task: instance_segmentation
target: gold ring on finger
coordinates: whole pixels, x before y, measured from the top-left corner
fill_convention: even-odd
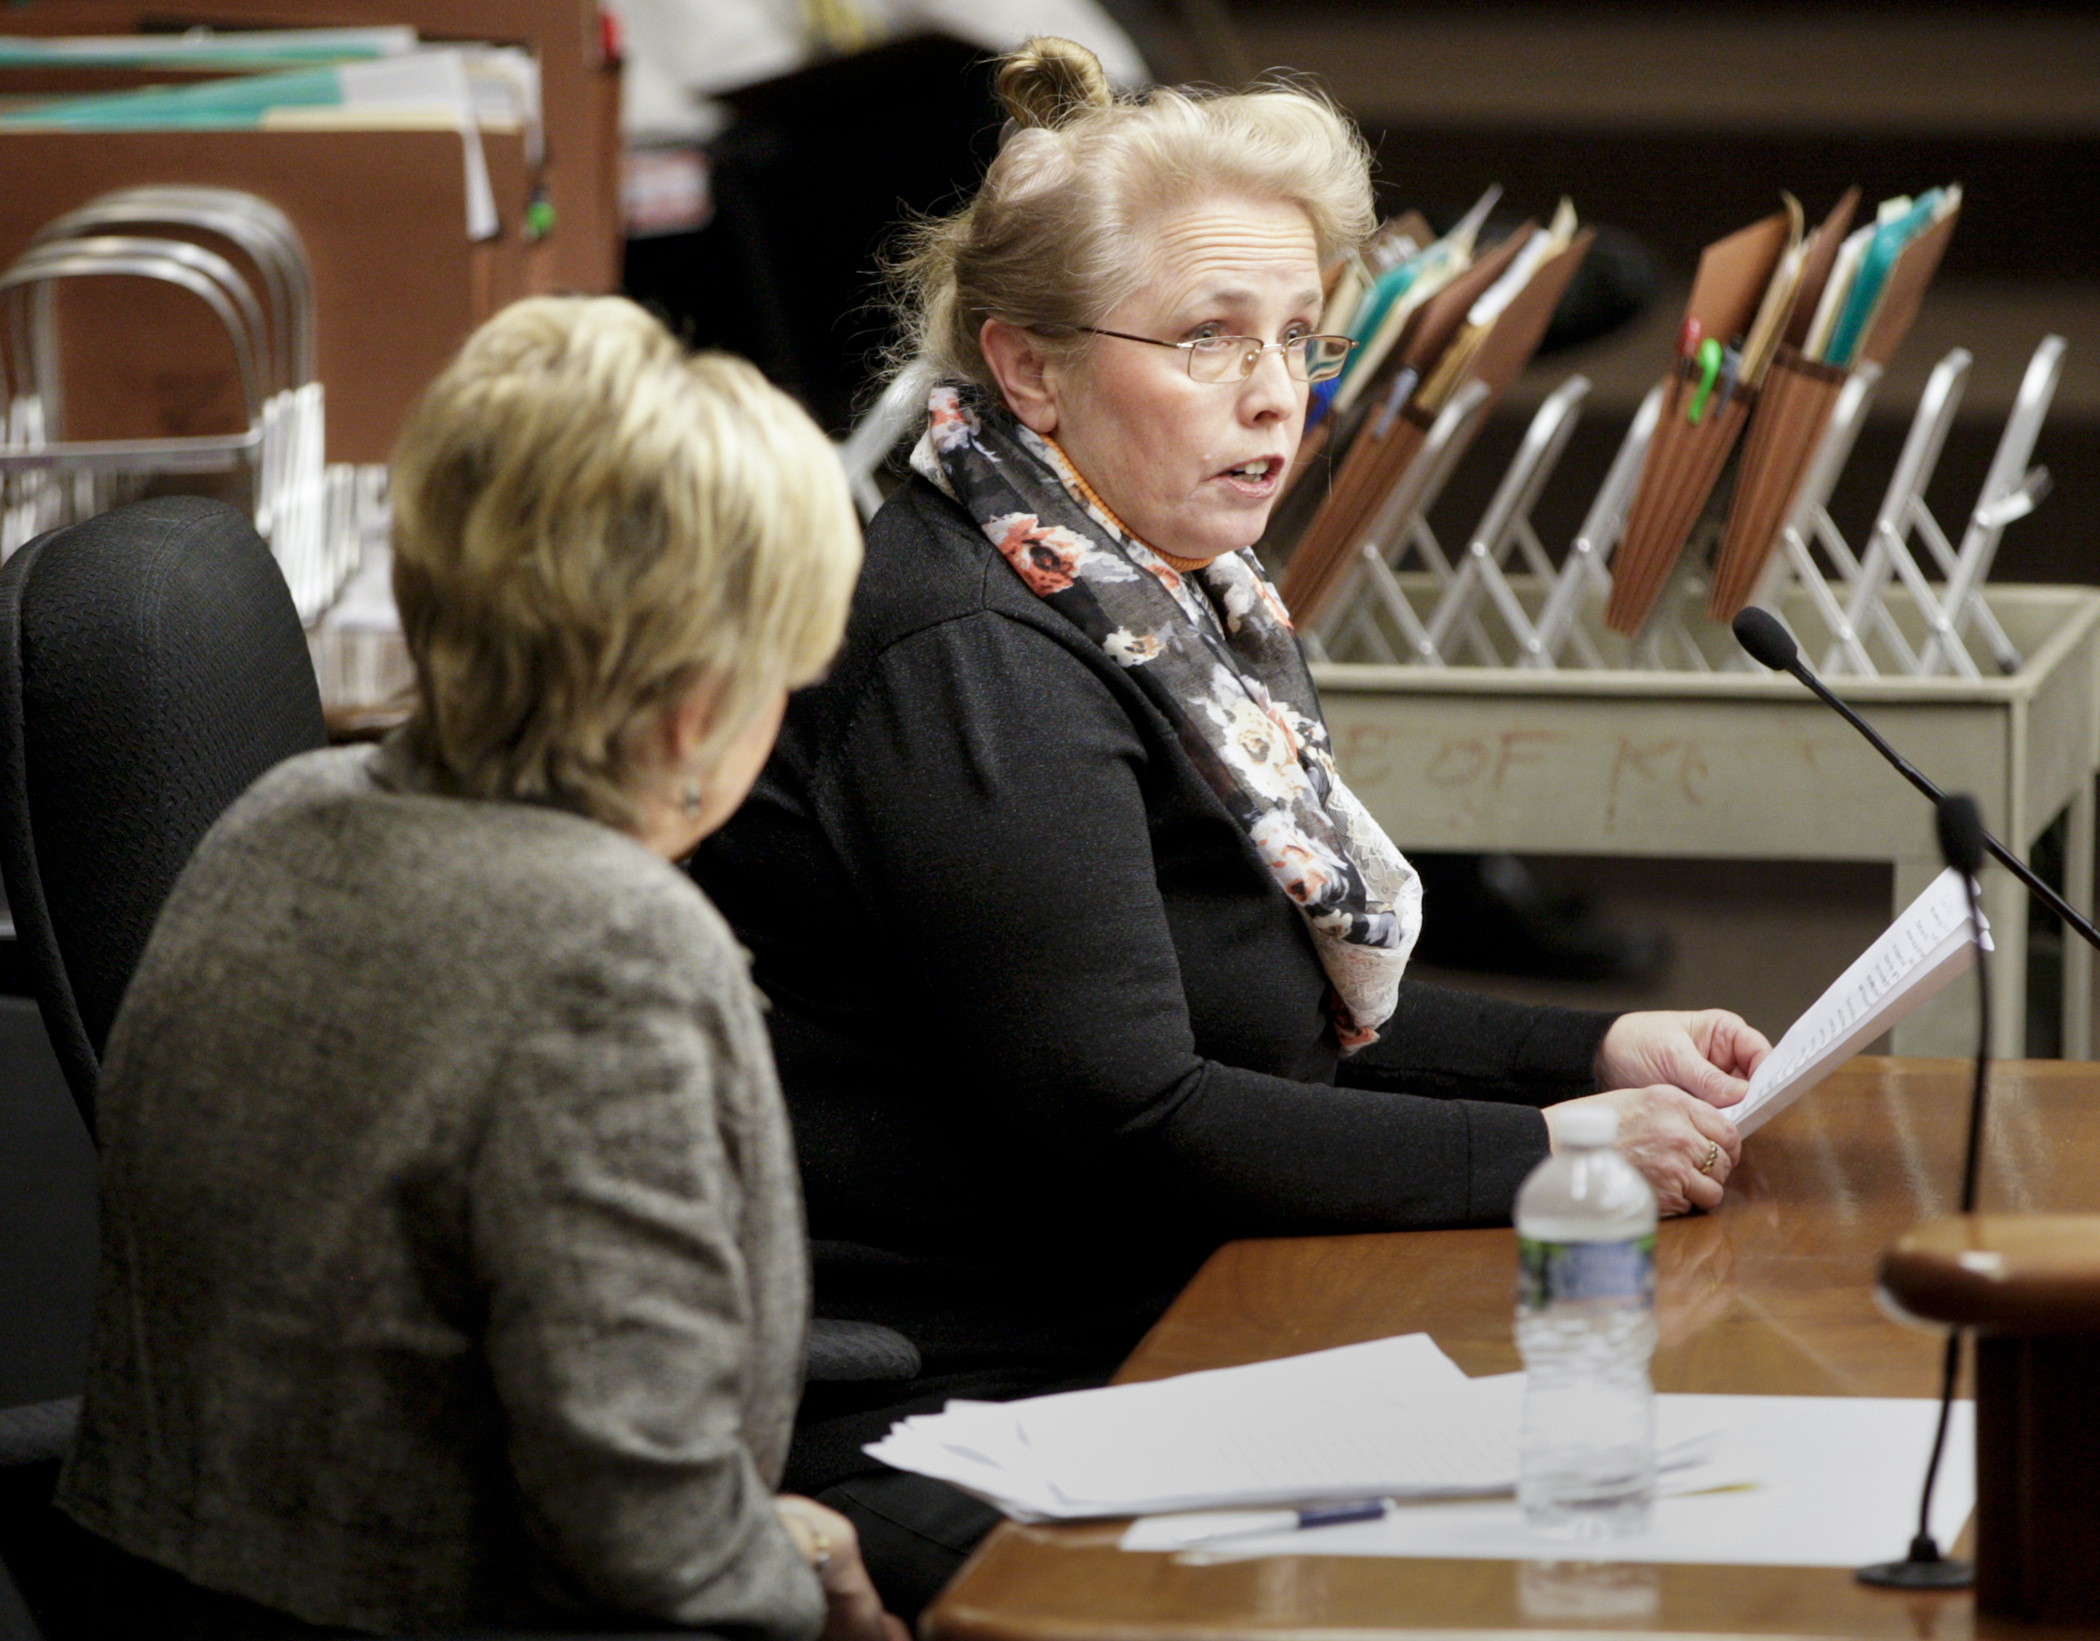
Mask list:
[[[1697,1168],[1698,1173],[1706,1174],[1712,1169],[1719,1157],[1719,1149],[1718,1142],[1710,1139],[1708,1152]]]

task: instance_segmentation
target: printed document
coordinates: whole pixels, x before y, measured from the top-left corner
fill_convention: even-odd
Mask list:
[[[1870,1041],[1902,1021],[1974,962],[1966,889],[1958,872],[1948,867],[1787,1031],[1751,1080],[1750,1093],[1727,1112],[1743,1136],[1753,1133]],[[1989,950],[1988,923],[1980,935]]]

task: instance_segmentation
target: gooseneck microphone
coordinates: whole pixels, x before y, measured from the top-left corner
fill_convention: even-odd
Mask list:
[[[1988,839],[1976,801],[1964,793],[1940,798],[1936,805],[1936,827],[1944,861],[1961,874],[1966,894],[1978,981],[1979,1029],[1961,1195],[1961,1212],[1971,1214],[1975,1208],[1987,1081],[1991,1010],[1977,881]],[[1968,1587],[1974,1580],[1973,1564],[1943,1555],[1929,1528],[1931,1505],[1957,1385],[1962,1335],[1960,1328],[1950,1329],[1944,1356],[1941,1405],[1921,1498],[1918,1530],[1902,1560],[1857,1568],[1855,1578],[1873,1586],[1908,1589],[1948,1589]]]
[[[1872,726],[1823,683],[1801,660],[1795,640],[1774,616],[1759,607],[1747,606],[1734,617],[1732,631],[1745,652],[1770,670],[1788,672],[1848,722],[1902,775],[1937,806],[1945,803],[1947,794],[1889,745]],[[2020,858],[1981,827],[1980,819],[1976,828],[1983,849],[2003,865],[2037,898],[2096,950],[2100,950],[2100,929],[2080,914],[2056,891],[2039,878]]]

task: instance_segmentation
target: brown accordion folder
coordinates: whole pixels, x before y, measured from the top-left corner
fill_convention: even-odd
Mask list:
[[[1739,384],[1724,403],[1715,389],[1698,424],[1687,419],[1698,386],[1695,361],[1680,357],[1666,380],[1666,394],[1612,567],[1612,589],[1604,617],[1609,627],[1631,638],[1643,627],[1745,424],[1754,392]],[[1747,334],[1794,232],[1794,218],[1782,211],[1705,248],[1685,317],[1699,321],[1701,336],[1726,341]]]
[[[1716,621],[1730,621],[1753,594],[1792,511],[1799,488],[1850,369],[1805,359],[1798,353],[1830,270],[1824,265],[1812,293],[1803,279],[1805,305],[1798,302],[1786,345],[1775,358],[1753,418],[1710,597],[1709,613]],[[1959,214],[1958,208],[1914,238],[1894,263],[1856,358],[1885,368],[1915,319]],[[1823,230],[1834,242],[1844,235],[1847,222],[1837,221]]]
[[[1917,316],[1924,294],[1940,263],[1960,213],[1958,204],[1945,218],[1924,230],[1905,248],[1891,270],[1882,295],[1871,318],[1857,357],[1885,368]]]
[[[1542,262],[1504,312],[1487,329],[1462,380],[1480,380],[1488,386],[1491,405],[1509,390],[1535,353],[1560,302],[1596,235],[1593,228],[1580,230],[1563,250]]]
[[[1856,186],[1847,190],[1821,225],[1805,262],[1781,341],[1760,388],[1758,404],[1744,439],[1744,452],[1717,563],[1709,603],[1709,616],[1725,623],[1748,601],[1775,547],[1848,371],[1806,358],[1801,351],[1862,195]]]
[[[1413,371],[1416,381],[1431,374],[1446,348],[1460,335],[1469,309],[1505,272],[1537,227],[1528,221],[1417,309],[1379,372],[1353,408],[1366,416],[1336,473],[1333,486],[1292,553],[1280,593],[1300,626],[1313,620],[1340,580],[1361,537],[1421,446],[1429,422],[1409,417],[1407,405],[1393,412],[1385,404],[1401,371]]]

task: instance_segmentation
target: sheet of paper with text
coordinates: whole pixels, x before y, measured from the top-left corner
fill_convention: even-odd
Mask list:
[[[1751,1079],[1750,1094],[1728,1112],[1742,1135],[1754,1133],[1863,1046],[1900,1022],[1973,964],[1975,948],[1969,929],[1967,896],[1959,873],[1948,867],[1788,1030]],[[1979,936],[1989,950],[1988,923]]]

